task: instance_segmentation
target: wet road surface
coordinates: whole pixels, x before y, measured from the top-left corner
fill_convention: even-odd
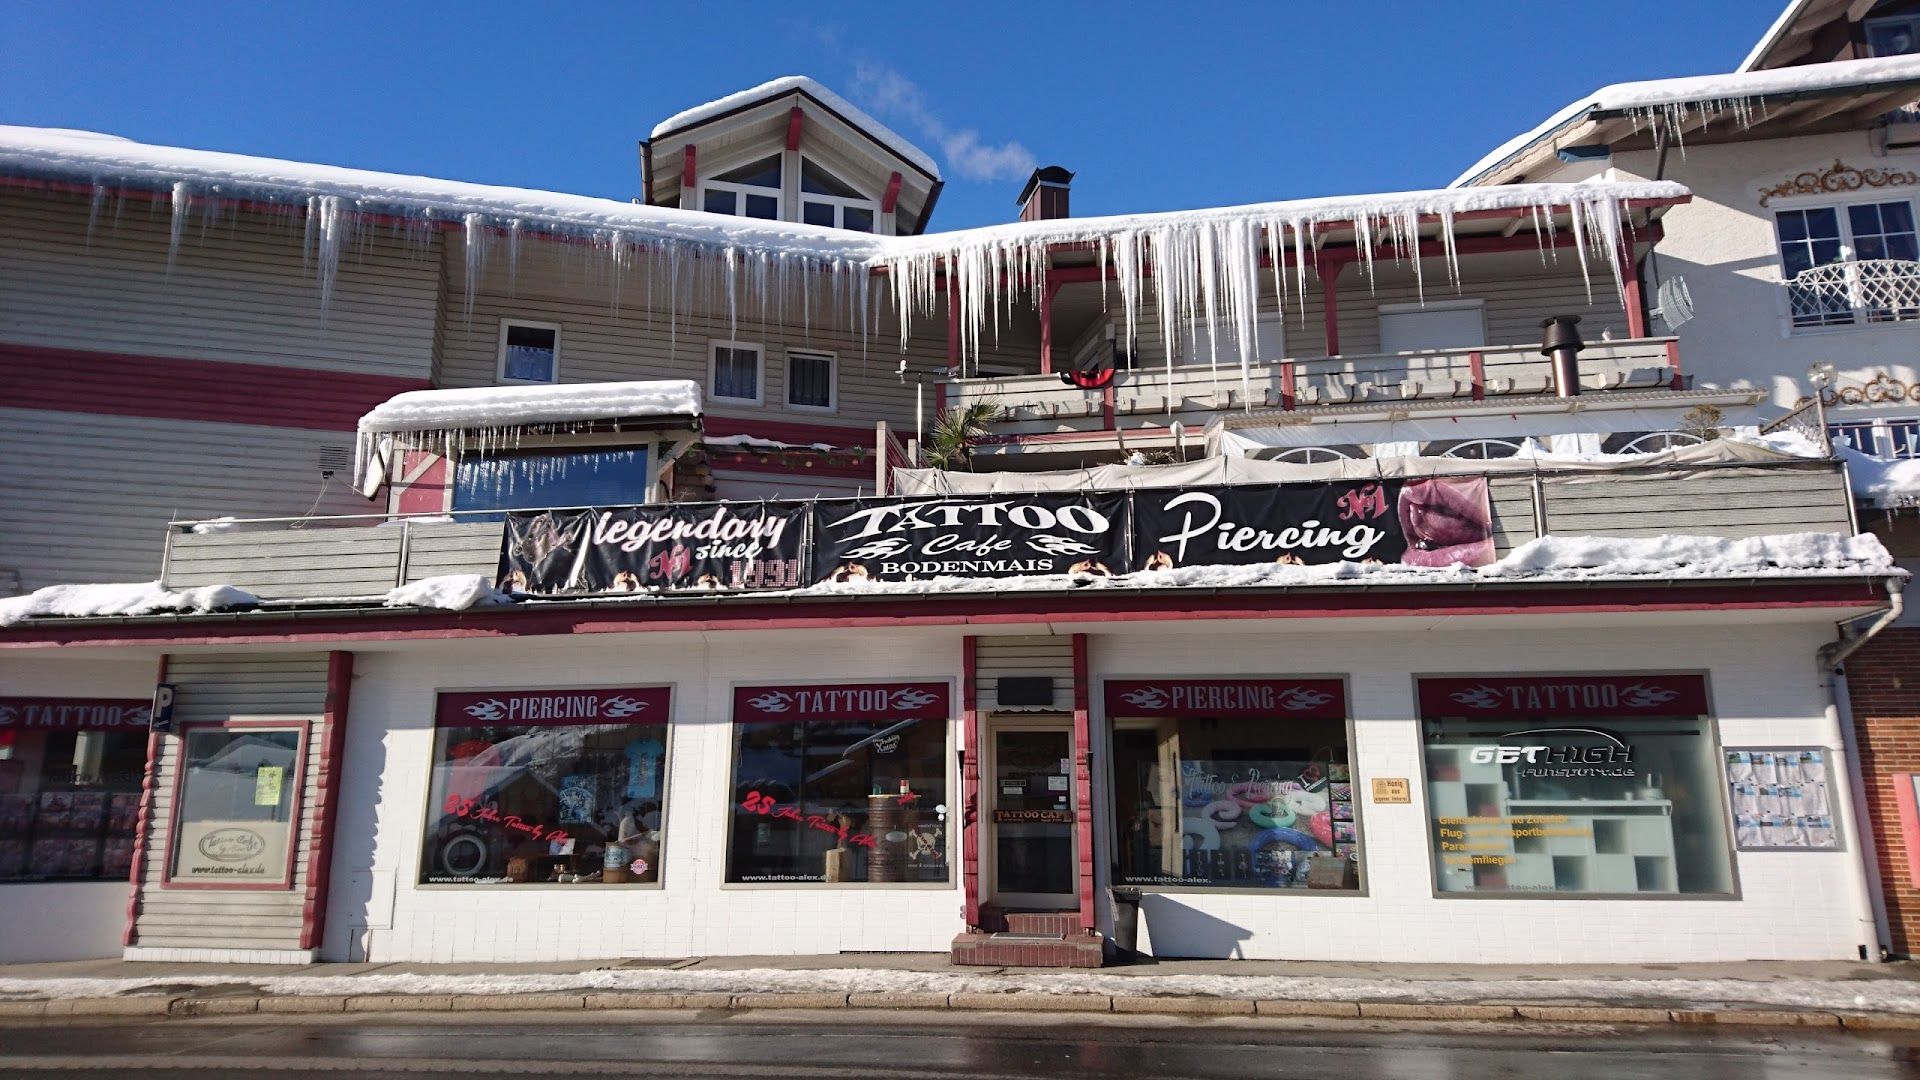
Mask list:
[[[258,1018],[142,1021],[106,1026],[0,1027],[0,1077],[176,1077],[292,1080],[346,1074],[419,1078],[633,1076],[724,1078],[976,1078],[986,1080],[1148,1077],[1241,1080],[1257,1077],[1333,1077],[1339,1080],[1462,1080],[1710,1077],[1731,1080],[1838,1077],[1854,1080],[1920,1076],[1920,1038],[1772,1029],[1566,1026],[1425,1025],[1423,1031],[1381,1021],[1343,1027],[1219,1020],[988,1014],[930,1020],[924,1014],[876,1012],[850,1023],[844,1014],[604,1014],[590,1021],[550,1014]]]

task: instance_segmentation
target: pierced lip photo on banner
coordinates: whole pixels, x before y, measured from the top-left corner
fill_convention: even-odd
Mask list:
[[[1398,500],[1398,518],[1408,546],[1400,561],[1415,566],[1444,567],[1457,563],[1478,567],[1494,561],[1494,546],[1487,483],[1484,477],[1436,477],[1405,483]]]

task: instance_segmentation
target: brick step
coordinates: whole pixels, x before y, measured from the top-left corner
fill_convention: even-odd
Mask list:
[[[951,964],[961,966],[1072,968],[1099,968],[1104,962],[1103,939],[1097,935],[1081,935],[1076,932],[1072,936],[964,933],[954,939],[950,952]]]
[[[1004,916],[1009,932],[1027,934],[1047,934],[1065,936],[1077,935],[1081,929],[1078,912],[1007,912]]]

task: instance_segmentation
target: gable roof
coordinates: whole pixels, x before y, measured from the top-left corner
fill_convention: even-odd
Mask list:
[[[938,165],[930,155],[817,81],[807,76],[792,75],[778,78],[748,89],[733,93],[675,114],[657,124],[650,133],[649,140],[659,140],[715,120],[735,114],[786,94],[799,93],[811,98],[819,105],[888,149],[933,180],[941,179]]]

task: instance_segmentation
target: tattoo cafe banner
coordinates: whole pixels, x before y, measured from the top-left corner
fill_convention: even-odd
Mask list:
[[[1490,508],[1485,477],[1436,477],[1416,480],[1391,479],[1304,484],[1137,490],[1134,494],[1133,561],[1127,570],[1155,570],[1198,565],[1245,565],[1272,562],[1308,565],[1349,562],[1401,563],[1415,566],[1484,565],[1495,560]]]
[[[813,579],[898,581],[939,577],[1010,577],[1086,573],[1102,576],[1126,572],[1126,496],[1124,492],[1076,493],[1034,493],[914,500],[887,498],[823,501],[815,505]]]
[[[802,557],[807,505],[802,503],[693,504],[508,514],[498,584],[505,591],[536,595],[635,592],[651,588],[671,590],[713,589],[717,590],[788,589],[804,586]]]

